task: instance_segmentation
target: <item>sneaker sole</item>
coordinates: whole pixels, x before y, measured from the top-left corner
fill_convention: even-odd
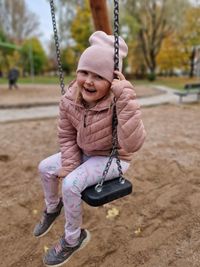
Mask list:
[[[91,238],[91,235],[89,231],[87,230],[85,230],[87,234],[86,240],[85,238],[81,245],[77,250],[72,253],[72,255],[63,262],[55,265],[48,265],[44,263],[46,266],[51,267],[58,267],[63,265],[69,261],[74,254],[84,248],[89,242]]]

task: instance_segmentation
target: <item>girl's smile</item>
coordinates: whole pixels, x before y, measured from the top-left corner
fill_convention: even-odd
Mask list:
[[[87,88],[83,87],[83,88],[87,94],[88,93],[91,94],[91,93],[95,93],[96,91],[96,89],[94,88]]]
[[[77,83],[79,87],[80,92],[84,101],[89,105],[89,107],[95,106],[98,101],[106,95],[109,91],[111,85],[110,82],[105,79],[97,74],[92,72],[86,71],[78,71],[77,76]]]

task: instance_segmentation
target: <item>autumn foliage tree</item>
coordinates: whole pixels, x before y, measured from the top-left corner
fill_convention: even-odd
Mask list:
[[[181,29],[177,33],[177,38],[181,44],[183,53],[186,54],[187,58],[185,62],[190,68],[189,74],[191,78],[192,77],[194,73],[194,65],[195,47],[200,45],[200,6],[198,7],[190,7],[185,13],[185,19],[183,22]]]
[[[159,53],[156,60],[157,60],[158,72],[163,75],[170,76],[175,74],[177,70],[188,71],[188,57],[183,48],[183,44],[177,39],[177,34],[173,34],[165,38],[163,42]]]
[[[188,0],[179,0],[175,1],[169,0],[127,0],[126,3],[127,8],[127,12],[131,13],[137,21],[139,27],[138,28],[137,41],[141,49],[144,60],[147,67],[150,73],[152,79],[156,76],[157,61],[157,57],[160,50],[163,40],[173,33],[174,29],[178,27],[182,20],[182,13],[188,5]]]
[[[88,1],[84,1],[84,4],[81,6],[77,8],[77,12],[75,17],[71,25],[71,35],[72,37],[75,42],[74,48],[77,56],[79,56],[88,45],[89,44],[88,41],[89,37],[93,31],[94,28],[93,28],[90,10],[89,6]]]
[[[184,20],[178,30],[175,29],[172,35],[171,35],[163,41],[161,49],[158,55],[157,60],[158,66],[160,71],[166,73],[173,74],[174,70],[178,69],[184,72],[187,72],[192,78],[194,67],[194,50],[196,46],[200,45],[200,19],[199,21],[200,15],[200,8],[195,7],[191,7],[186,10],[184,14],[183,13]]]
[[[29,38],[31,39],[26,39],[23,44],[21,52],[21,56],[22,62],[23,72],[29,73],[31,72],[31,68],[32,66],[34,70],[34,74],[41,74],[45,69],[47,61],[47,58],[44,50],[40,42],[37,38]],[[33,64],[33,66],[30,65]]]

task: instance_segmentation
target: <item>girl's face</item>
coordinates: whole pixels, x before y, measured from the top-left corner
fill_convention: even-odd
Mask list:
[[[105,96],[109,91],[111,85],[110,82],[98,75],[92,72],[86,71],[78,71],[77,76],[77,83],[81,94],[83,99],[87,103],[89,107],[91,107],[95,106],[98,101],[99,100]]]

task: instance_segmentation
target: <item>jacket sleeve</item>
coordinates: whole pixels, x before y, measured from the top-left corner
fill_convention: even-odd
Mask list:
[[[59,171],[59,176],[63,177],[67,175],[81,164],[81,152],[79,147],[78,147],[76,139],[77,139],[77,132],[75,128],[73,126],[68,118],[67,110],[64,103],[64,98],[62,98],[60,102],[59,109],[58,131],[58,137],[60,146],[61,154],[61,161],[62,167]]]
[[[118,129],[117,127],[118,140],[120,147],[126,151],[132,153],[140,149],[140,148],[144,142],[146,134],[143,123],[141,117],[141,113],[140,106],[136,99],[136,95],[132,85],[128,80],[122,80],[112,85],[112,90],[116,98],[116,106],[118,121]]]

